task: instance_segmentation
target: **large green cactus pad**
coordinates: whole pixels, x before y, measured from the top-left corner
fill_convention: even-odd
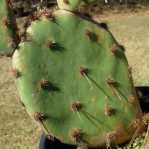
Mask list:
[[[13,11],[11,3],[10,4],[9,0],[0,0],[0,55],[4,55],[11,56],[19,41],[19,39],[17,33],[17,27],[16,22]]]
[[[14,76],[17,78],[17,84],[20,96],[29,114],[42,125],[45,131],[55,137],[68,144],[82,144],[91,147],[95,147],[104,146],[109,143],[110,145],[122,143],[131,138],[134,129],[131,125],[137,118],[141,116],[141,112],[131,79],[131,76],[125,56],[123,51],[109,31],[103,28],[99,24],[80,15],[80,16],[68,11],[60,10],[53,14],[53,18],[47,18],[52,15],[47,14],[42,18],[33,22],[27,31],[29,36],[20,44],[13,57]]]

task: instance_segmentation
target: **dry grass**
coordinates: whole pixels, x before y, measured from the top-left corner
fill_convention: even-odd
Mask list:
[[[25,110],[19,101],[19,97],[17,93],[15,83],[11,75],[11,58],[4,58],[0,57],[0,123],[0,149],[34,149],[38,148],[39,138],[41,131],[37,125],[30,119]],[[98,16],[94,17],[99,20],[104,21],[108,20],[110,29],[115,36],[121,44],[125,45],[126,49],[126,54],[129,62],[132,67],[133,71],[134,80],[136,85],[149,85],[149,11],[144,12],[140,12],[135,14],[134,13],[130,14],[117,14],[115,15],[111,14]]]
[[[25,110],[21,104],[17,91],[14,80],[11,75],[11,59],[9,58],[4,58],[0,57],[0,136],[0,148],[3,149],[33,149],[37,148],[39,140],[40,132],[39,127],[36,126],[34,122],[30,119]]]

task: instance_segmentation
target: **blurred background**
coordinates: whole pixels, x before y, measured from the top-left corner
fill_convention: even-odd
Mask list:
[[[96,21],[107,23],[110,30],[120,44],[124,45],[127,58],[129,63],[132,68],[132,70],[135,86],[142,85],[149,86],[149,0],[99,0],[97,4],[95,4],[88,10],[93,16]],[[42,132],[40,128],[28,115],[25,110],[20,101],[14,79],[11,74],[12,66],[11,62],[11,58],[5,57],[0,57],[0,149],[36,149],[38,148],[40,136]],[[12,0],[15,12],[17,18],[25,17],[42,7],[46,7],[50,8],[56,6],[56,1],[46,0],[42,1],[36,0]]]
[[[100,13],[106,10],[113,10],[118,13],[119,12],[123,12],[128,11],[128,7],[129,9],[129,11],[137,11],[139,9],[149,9],[149,0],[98,0],[96,4],[95,3],[91,9],[92,12],[100,12]],[[15,9],[16,13],[20,12],[19,13],[20,15],[23,14],[27,14],[31,12],[31,11],[35,11],[37,9],[42,6],[48,7],[48,8],[52,7],[56,5],[56,0],[11,0]]]

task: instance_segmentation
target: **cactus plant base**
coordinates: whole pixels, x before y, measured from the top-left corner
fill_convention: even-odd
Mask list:
[[[71,145],[65,144],[56,139],[57,140],[52,141],[48,139],[46,135],[43,133],[41,136],[40,140],[39,149],[75,149],[78,147]],[[140,137],[134,140],[134,141],[131,145],[132,148],[134,149],[147,149],[148,145],[146,145],[146,148],[143,145],[143,144],[145,137],[146,134],[144,132]],[[110,149],[127,149],[128,143],[128,142],[122,145],[117,146],[113,148]],[[87,148],[90,149],[94,149],[92,148]]]

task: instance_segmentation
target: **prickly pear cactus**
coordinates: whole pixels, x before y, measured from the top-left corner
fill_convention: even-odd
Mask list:
[[[142,114],[134,88],[131,76],[131,71],[128,65],[124,52],[111,33],[100,24],[80,14],[71,12],[66,10],[58,10],[52,14],[46,13],[38,20],[34,21],[27,30],[27,35],[20,44],[13,57],[13,74],[17,80],[17,84],[20,96],[28,112],[43,128],[45,132],[51,136],[55,137],[66,143],[78,145],[85,147],[109,147],[114,145],[123,143],[131,138],[136,128],[133,124],[140,118]]]
[[[0,55],[4,55],[11,56],[13,54],[14,50],[17,46],[17,45],[19,42],[19,38],[17,34],[17,27],[16,22],[13,11],[12,6],[9,0],[0,0]]]

